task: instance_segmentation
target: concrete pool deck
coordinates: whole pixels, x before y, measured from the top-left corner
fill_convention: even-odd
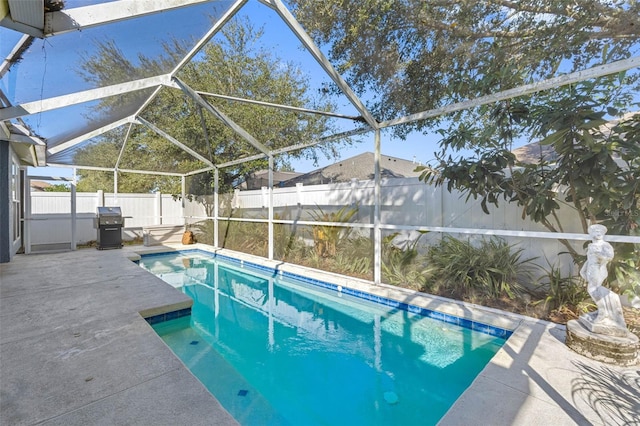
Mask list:
[[[64,253],[16,256],[10,263],[0,265],[0,425],[54,424],[67,425],[157,424],[230,425],[237,423],[203,387],[147,324],[143,317],[179,309],[190,305],[190,300],[182,293],[133,264],[127,257],[146,247],[127,247],[119,251],[87,249]],[[545,322],[430,298],[421,303],[417,295],[386,288],[375,288],[410,302],[431,307],[450,305],[474,318],[496,317],[496,325],[508,322],[517,326],[512,336],[441,421],[440,425],[640,424],[640,366],[623,368],[595,362],[573,352],[564,345],[565,327]]]

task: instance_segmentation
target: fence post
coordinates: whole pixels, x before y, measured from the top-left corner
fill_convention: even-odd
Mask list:
[[[261,187],[262,199],[262,208],[268,207],[268,187],[264,186]]]
[[[350,200],[351,200],[350,204],[354,207],[357,203],[357,200],[356,187],[358,180],[357,178],[352,178],[350,182],[350,189],[351,195]]]
[[[77,217],[76,210],[77,210],[76,195],[76,182],[75,177],[71,182],[71,188],[70,186],[71,192],[70,194],[71,198],[71,250],[74,251],[77,249],[77,225],[76,221]]]
[[[160,191],[159,191],[155,193],[155,224],[160,225],[162,224],[162,195]]]
[[[98,190],[97,193],[97,206],[95,207],[104,207],[105,203],[104,192],[103,190]]]
[[[296,218],[299,219],[301,218],[303,209],[304,201],[304,191],[303,182],[298,182],[300,183],[296,183],[297,201],[297,213]],[[295,223],[294,225],[294,232],[295,230]]]

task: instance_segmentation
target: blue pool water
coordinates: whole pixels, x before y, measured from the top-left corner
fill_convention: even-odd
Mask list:
[[[173,254],[143,256],[139,264],[194,299],[191,315],[153,324],[155,330],[175,353],[232,415],[243,425],[428,425],[436,423],[474,379],[505,341],[505,337],[499,337],[345,294],[236,262],[228,262],[196,251]]]

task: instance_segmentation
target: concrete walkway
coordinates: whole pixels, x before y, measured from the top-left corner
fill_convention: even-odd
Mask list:
[[[132,248],[120,250],[100,251],[92,249],[60,254],[17,256],[11,263],[0,266],[0,425],[38,424],[81,425],[166,425],[187,424],[225,425],[236,423],[164,344],[142,317],[183,308],[191,303],[185,296],[126,259]],[[510,323],[517,326],[514,334],[441,421],[440,425],[640,425],[640,367],[620,368],[592,361],[569,350],[564,344],[565,327],[463,304],[406,294],[394,289],[375,287],[372,291],[433,308],[488,322],[490,317],[496,317],[495,324]]]

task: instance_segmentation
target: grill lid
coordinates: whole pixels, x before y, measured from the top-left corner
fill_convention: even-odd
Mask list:
[[[120,207],[97,207],[97,212],[98,216],[120,216],[122,215]]]
[[[120,207],[98,207],[97,210],[98,221],[99,225],[108,224],[122,224],[122,215]]]

